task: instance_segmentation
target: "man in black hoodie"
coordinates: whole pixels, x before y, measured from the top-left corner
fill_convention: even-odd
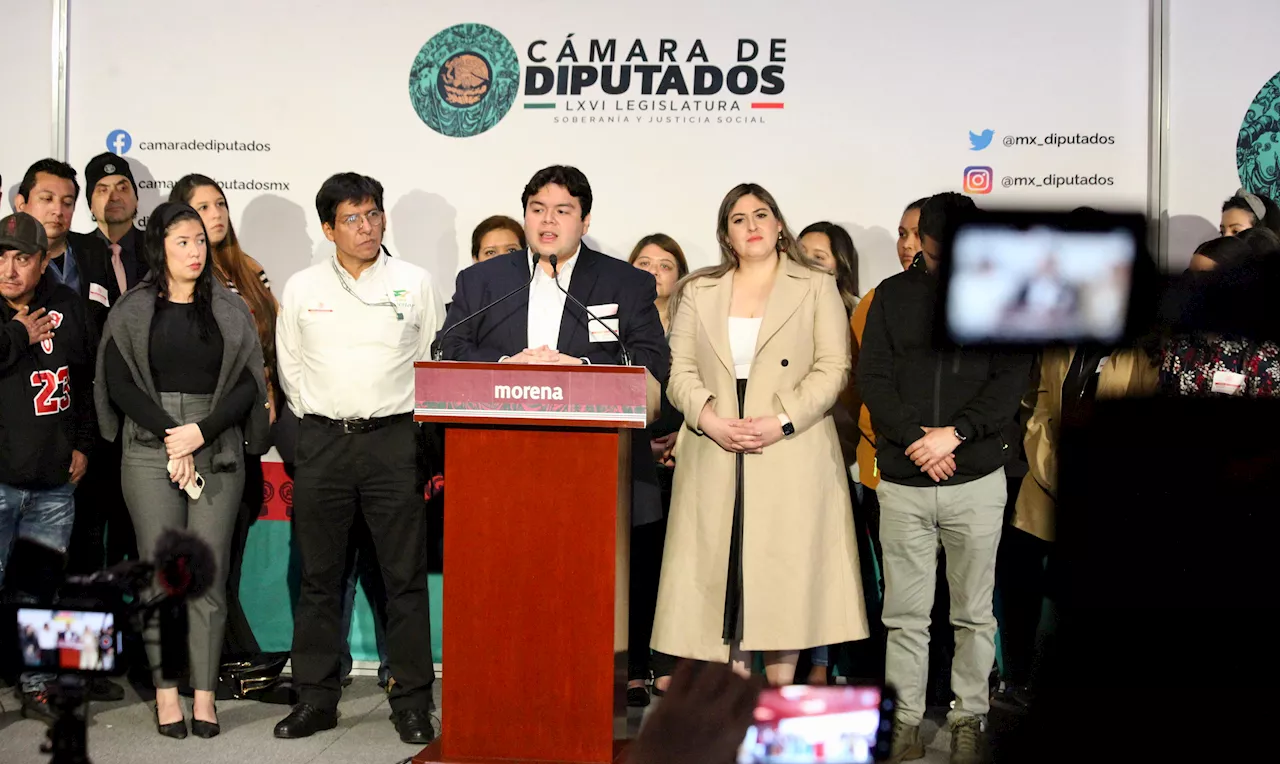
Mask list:
[[[0,350],[0,584],[16,536],[65,554],[74,522],[74,490],[85,473],[95,438],[96,423],[92,402],[92,371],[94,362],[88,322],[79,295],[48,272],[49,245],[44,226],[28,214],[20,212],[0,220]],[[24,714],[48,718],[47,702],[43,695],[46,676],[23,676]]]
[[[918,729],[924,713],[930,620],[939,536],[945,549],[950,587],[950,618],[956,634],[952,673],[953,708],[949,714],[952,764],[978,764],[985,756],[985,719],[989,706],[989,675],[994,665],[996,622],[993,612],[994,572],[1007,495],[1004,467],[1017,436],[1014,420],[1029,381],[1030,359],[1019,355],[970,350],[936,351],[932,342],[933,311],[937,292],[937,273],[945,229],[978,213],[971,199],[953,192],[932,196],[921,210],[919,230],[923,250],[911,268],[882,282],[869,312],[858,366],[858,384],[876,432],[885,591],[883,620],[887,630],[886,681],[898,690],[899,708],[891,761],[918,759],[925,753]]]

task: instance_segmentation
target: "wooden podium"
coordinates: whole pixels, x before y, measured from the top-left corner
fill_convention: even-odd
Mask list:
[[[597,366],[552,366],[451,362],[418,362],[416,366],[415,420],[445,424],[445,560],[443,631],[448,647],[440,737],[413,762],[541,761],[609,764],[622,752],[622,741],[615,742],[615,716],[625,716],[625,673],[615,670],[627,648],[630,508],[630,430],[645,427],[658,414],[658,385],[643,367]]]

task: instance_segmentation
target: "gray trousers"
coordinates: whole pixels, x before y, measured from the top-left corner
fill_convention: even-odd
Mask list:
[[[885,589],[883,621],[887,631],[886,682],[898,691],[898,719],[906,725],[920,725],[925,710],[930,616],[934,600],[938,538],[945,549],[947,578],[950,591],[950,619],[955,635],[951,688],[956,699],[948,718],[986,714],[989,709],[989,675],[994,665],[997,624],[993,610],[995,565],[1007,496],[1007,485],[1003,468],[978,480],[960,485],[923,488],[901,486],[882,480],[877,491],[881,507],[880,538],[884,553],[883,570]]]
[[[207,542],[213,550],[217,568],[213,585],[202,595],[188,601],[190,685],[195,690],[216,691],[227,609],[225,588],[229,569],[230,546],[245,479],[241,453],[235,472],[212,472],[212,442],[194,454],[195,469],[206,481],[200,499],[194,502],[170,480],[167,469],[168,458],[162,443],[159,448],[139,444],[125,436],[121,475],[123,494],[133,522],[142,559],[150,560],[158,539],[165,530],[173,528],[186,530]],[[161,393],[161,405],[178,423],[186,424],[200,421],[210,412],[212,396],[175,393]],[[161,674],[159,624],[153,619],[144,635],[147,653],[157,689],[177,687],[178,681],[164,679]]]

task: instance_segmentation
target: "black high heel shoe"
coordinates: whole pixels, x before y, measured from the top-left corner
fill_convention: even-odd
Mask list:
[[[163,736],[179,740],[187,738],[188,734],[188,730],[185,717],[180,721],[167,724],[160,724],[159,717],[158,705],[154,705],[153,710],[155,715],[157,732]]]
[[[209,739],[217,736],[220,732],[220,724],[217,722],[208,722],[194,718],[194,710],[191,722],[191,732],[196,736],[203,739]],[[214,713],[216,718],[217,713],[216,704],[214,706]]]

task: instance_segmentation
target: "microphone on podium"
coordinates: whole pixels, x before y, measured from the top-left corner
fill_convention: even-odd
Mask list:
[[[629,351],[616,331],[593,313],[590,309],[565,289],[558,280],[558,257],[553,254],[548,258],[553,270],[552,275],[558,288],[576,305],[584,311],[590,319],[595,321],[611,333],[618,342],[621,353],[623,365],[628,366],[632,365]],[[589,320],[588,325],[588,335],[590,324]]]
[[[537,268],[542,256],[534,251],[530,278],[527,282],[494,301],[484,306],[447,328],[436,337],[431,346],[432,360],[437,361],[443,361],[442,340],[458,327],[468,322],[520,292],[529,288],[537,272]]]

